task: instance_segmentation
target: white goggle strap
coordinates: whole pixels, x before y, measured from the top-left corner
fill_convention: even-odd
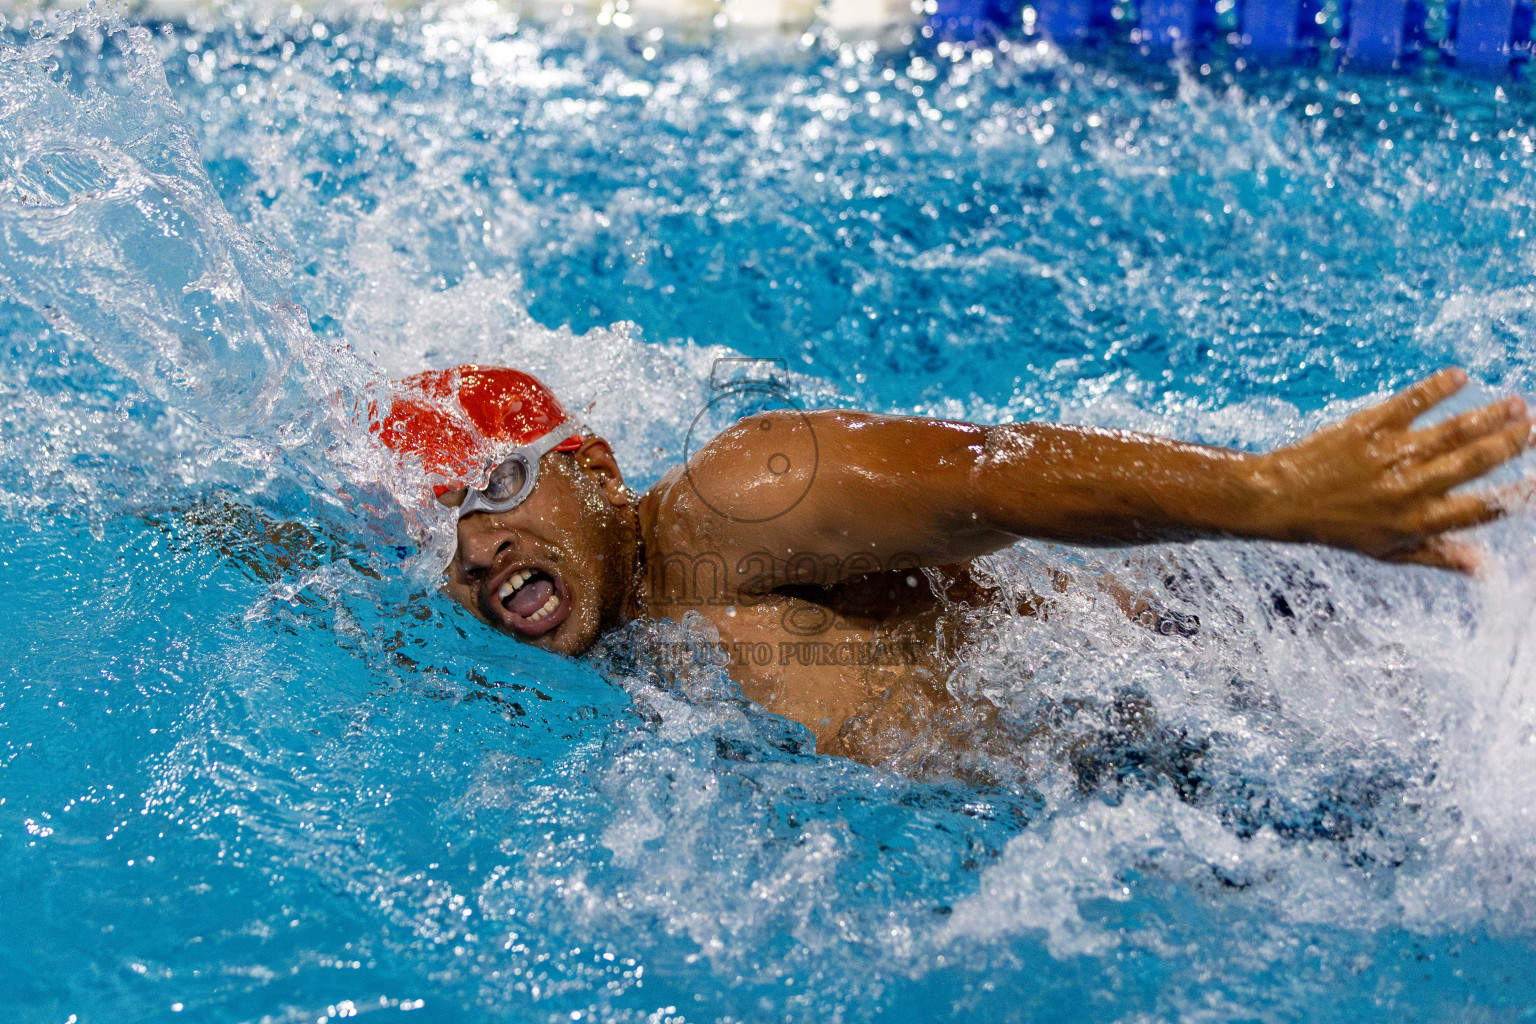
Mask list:
[[[584,436],[586,432],[583,424],[573,417],[563,421],[546,434],[520,449],[535,463],[544,455],[573,436],[580,435]]]

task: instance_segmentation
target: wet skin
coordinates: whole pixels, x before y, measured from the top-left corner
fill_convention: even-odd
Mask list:
[[[576,452],[545,455],[537,488],[525,503],[505,514],[475,513],[459,519],[459,549],[448,571],[447,591],[482,621],[527,643],[571,655],[585,651],[602,631],[633,619],[703,614],[732,654],[729,671],[747,697],[810,728],[821,752],[898,766],[908,740],[919,733],[971,734],[977,723],[946,694],[946,652],[962,639],[946,630],[945,603],[983,604],[994,597],[969,578],[969,561],[1028,537],[1083,544],[1126,544],[1220,536],[1328,545],[1382,559],[1473,572],[1480,563],[1478,548],[1450,534],[1503,516],[1526,491],[1451,493],[1521,454],[1533,441],[1525,402],[1509,398],[1418,430],[1413,422],[1466,384],[1465,373],[1449,369],[1290,446],[1258,455],[1123,432],[1026,423],[989,426],[843,411],[774,413],[744,419],[639,496],[627,488],[607,442],[591,437]],[[443,497],[450,506],[463,502],[461,490]],[[1132,612],[1130,595],[1115,595]]]

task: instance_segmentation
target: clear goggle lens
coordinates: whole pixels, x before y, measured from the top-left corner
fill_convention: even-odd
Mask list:
[[[490,468],[483,487],[469,487],[465,498],[457,511],[461,517],[477,511],[505,512],[516,506],[528,497],[537,481],[538,463],[542,457],[576,433],[584,433],[585,429],[577,420],[567,420],[541,438],[512,451]]]
[[[528,480],[528,466],[524,458],[519,455],[513,455],[494,467],[483,490],[485,495],[490,501],[499,503],[511,500],[519,495]]]

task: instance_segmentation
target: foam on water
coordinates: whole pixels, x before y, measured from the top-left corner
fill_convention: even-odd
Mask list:
[[[753,707],[726,678],[703,620],[629,626],[577,663],[506,643],[433,592],[447,536],[406,475],[369,444],[363,407],[381,379],[467,359],[516,364],[542,375],[612,441],[628,474],[643,485],[681,456],[719,355],[784,357],[803,400],[975,418],[1047,415],[1254,447],[1283,442],[1453,357],[1490,389],[1531,388],[1531,96],[1454,82],[1456,112],[1422,82],[1262,78],[1082,67],[1046,50],[914,54],[828,40],[778,49],[693,47],[662,35],[591,35],[460,7],[440,14],[133,28],[109,16],[74,14],[0,49],[0,204],[6,613],[0,705],[0,939],[24,1019],[193,1017],[301,1021],[421,1003],[431,1019],[870,1019],[883,1012],[999,1019],[1304,1019],[1452,1018],[1471,1003],[1498,1019],[1536,1005],[1527,971],[1536,925],[1536,669],[1525,640],[1535,608],[1528,519],[1483,530],[1493,569],[1476,582],[1310,550],[1223,543],[1092,553],[1025,543],[984,563],[1005,593],[1048,597],[1043,618],[967,610],[977,637],[955,655],[952,689],[992,719],[946,780],[814,757],[806,731]],[[1201,628],[1183,637],[1128,620],[1096,579],[1109,575]],[[935,736],[898,759],[908,768],[951,761]]]

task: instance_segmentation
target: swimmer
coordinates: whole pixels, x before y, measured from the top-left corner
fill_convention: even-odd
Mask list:
[[[518,641],[572,656],[588,650],[602,633],[633,620],[701,614],[718,630],[730,675],[749,699],[812,730],[818,752],[888,764],[908,737],[953,713],[937,650],[947,644],[944,603],[978,604],[994,598],[967,570],[972,560],[1030,537],[1069,544],[1120,545],[1211,537],[1260,539],[1331,546],[1383,560],[1474,572],[1480,551],[1455,533],[1502,517],[1514,499],[1509,492],[1456,490],[1522,454],[1533,442],[1533,423],[1521,398],[1508,398],[1419,429],[1414,422],[1467,384],[1462,370],[1447,369],[1275,452],[1255,454],[1129,432],[1036,423],[991,426],[851,411],[776,411],[748,417],[727,429],[641,495],[628,488],[608,442],[586,430],[537,379],[516,370],[472,365],[417,375],[399,383],[390,410],[374,428],[390,450],[421,461],[438,500],[457,511],[457,550],[447,570],[446,591],[476,618]],[[1130,615],[1146,610],[1123,589],[1116,597]]]

